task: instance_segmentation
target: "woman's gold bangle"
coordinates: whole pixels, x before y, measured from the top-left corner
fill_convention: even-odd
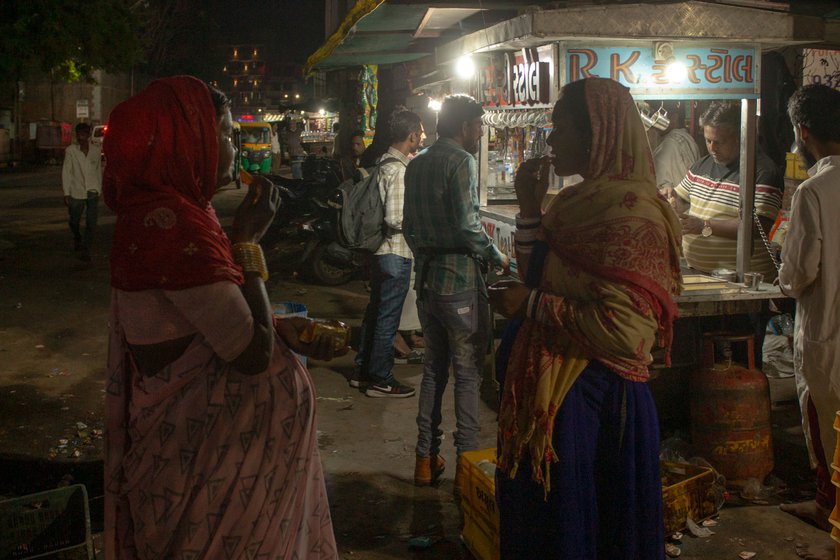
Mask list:
[[[265,283],[269,277],[263,251],[260,245],[256,243],[237,243],[232,246],[234,259],[241,266],[245,272],[257,272]]]

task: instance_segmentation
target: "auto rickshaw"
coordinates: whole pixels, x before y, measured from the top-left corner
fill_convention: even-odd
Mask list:
[[[270,174],[271,170],[271,124],[264,122],[239,122],[241,143],[240,160],[242,169],[254,173]]]

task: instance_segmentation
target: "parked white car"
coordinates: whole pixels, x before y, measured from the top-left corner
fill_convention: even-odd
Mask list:
[[[107,124],[105,125],[98,125],[93,127],[90,141],[97,144],[101,145],[103,139],[107,131]]]

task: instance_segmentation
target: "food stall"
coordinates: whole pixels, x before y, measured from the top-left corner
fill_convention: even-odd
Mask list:
[[[593,76],[613,78],[629,88],[645,119],[653,123],[658,115],[646,101],[738,99],[742,106],[741,152],[741,195],[743,214],[751,216],[754,202],[754,169],[761,58],[764,51],[821,41],[825,30],[822,19],[756,8],[688,1],[669,4],[632,4],[617,6],[596,6],[532,11],[444,44],[435,51],[440,66],[450,65],[466,56],[472,57],[477,71],[471,80],[451,79],[449,90],[468,92],[484,104],[487,131],[479,153],[479,182],[482,223],[515,264],[513,240],[515,205],[513,178],[521,160],[544,154],[546,138],[551,129],[550,112],[560,88],[571,81]],[[686,293],[678,299],[682,317],[754,311],[764,301],[780,295],[777,289],[767,284],[754,291],[733,283],[720,293],[704,285],[687,285]],[[748,271],[752,241],[752,222],[744,219],[739,230],[737,279],[739,283]],[[579,181],[580,177],[552,178],[548,198],[564,186]]]
[[[294,120],[302,124],[301,143],[307,153],[323,156],[331,156],[336,136],[332,129],[338,122],[338,113],[324,109],[320,109],[316,111],[297,110],[266,112],[263,117],[266,122],[277,123],[283,128],[287,127],[289,121]],[[283,142],[281,133],[280,141]]]
[[[647,125],[660,119],[657,100],[707,101],[720,99],[741,100],[740,204],[742,217],[738,228],[735,279],[721,279],[683,268],[683,293],[676,298],[680,318],[675,322],[671,364],[660,350],[654,353],[650,385],[664,434],[691,432],[696,452],[733,480],[743,478],[729,466],[743,464],[761,466],[761,479],[773,469],[773,459],[768,382],[762,373],[752,370],[724,386],[701,363],[715,359],[714,340],[704,341],[704,333],[711,330],[760,327],[771,299],[783,297],[778,288],[768,283],[743,284],[749,270],[755,193],[756,129],[763,52],[823,40],[823,20],[776,11],[701,2],[674,3],[596,6],[534,11],[465,36],[435,50],[439,65],[451,64],[470,55],[478,71],[471,80],[450,83],[451,91],[470,93],[484,105],[487,129],[478,157],[481,220],[486,230],[514,264],[515,196],[512,186],[517,166],[525,159],[544,154],[546,135],[551,131],[550,112],[559,90],[568,83],[588,77],[612,78],[629,88]],[[552,179],[547,199],[580,178]],[[760,428],[748,433],[737,422],[761,418]],[[713,437],[701,432],[703,426],[723,426]],[[463,533],[468,546],[481,540],[470,538],[468,522]],[[748,401],[754,406],[749,410],[737,406]],[[737,336],[724,341],[728,345],[743,337]]]
[[[763,52],[822,41],[824,26],[822,19],[757,8],[688,1],[665,4],[637,4],[580,7],[530,12],[452,41],[435,50],[439,66],[452,65],[464,56],[471,56],[477,71],[471,80],[451,79],[448,92],[468,92],[484,104],[487,131],[478,155],[481,223],[503,252],[510,256],[515,271],[514,231],[516,210],[513,177],[519,162],[544,153],[546,136],[551,130],[550,113],[560,88],[573,81],[592,76],[613,78],[629,88],[647,124],[655,123],[660,100],[678,100],[701,103],[718,99],[741,100],[741,206],[744,217],[753,215],[756,130]],[[661,355],[655,355],[655,381],[651,385],[663,416],[687,414],[688,377],[700,368],[703,331],[746,319],[745,315],[766,313],[770,300],[783,296],[773,284],[744,285],[752,243],[752,220],[742,220],[738,231],[736,279],[724,280],[684,268],[683,294],[676,298],[681,318],[676,322],[673,366],[666,370]],[[547,199],[565,186],[581,180],[580,176],[559,178],[552,176]]]

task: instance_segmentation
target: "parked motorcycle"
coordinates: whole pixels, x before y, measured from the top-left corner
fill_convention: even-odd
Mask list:
[[[331,199],[324,200],[312,199],[317,209],[310,219],[303,221],[300,225],[300,232],[309,238],[305,246],[301,260],[304,274],[313,281],[323,285],[333,286],[346,283],[360,275],[364,269],[367,260],[364,255],[346,249],[337,242],[335,224],[336,214],[335,201]]]
[[[291,227],[297,229],[302,222],[307,220],[317,212],[317,206],[313,201],[317,200],[325,201],[340,183],[340,169],[338,163],[331,158],[316,157],[310,154],[303,163],[304,178],[300,179],[293,179],[278,175],[267,176],[280,189],[281,204],[273,222],[282,228]]]
[[[341,181],[341,173],[337,160],[309,155],[302,164],[304,178],[293,179],[278,175],[267,176],[280,189],[281,203],[273,221],[278,227],[277,231],[294,232],[301,238],[306,240],[300,264],[302,274],[315,283],[332,286],[347,283],[362,272],[366,263],[364,256],[346,249],[337,243],[335,224],[337,200],[331,200]]]

